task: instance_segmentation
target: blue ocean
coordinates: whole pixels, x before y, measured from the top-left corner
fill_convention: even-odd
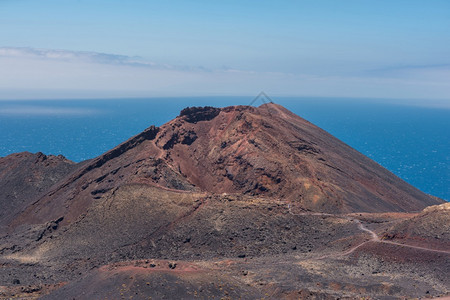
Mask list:
[[[273,100],[327,131],[388,169],[406,181],[427,193],[450,201],[450,108],[427,107],[413,102],[399,101],[358,99],[282,97]],[[143,130],[151,125],[161,125],[177,116],[180,110],[188,106],[213,106],[248,105],[253,99],[249,97],[201,97],[183,98],[115,99],[89,100],[66,100],[0,101],[0,156],[23,151],[36,152],[40,151],[46,154],[61,154],[72,160],[77,162],[95,157]]]

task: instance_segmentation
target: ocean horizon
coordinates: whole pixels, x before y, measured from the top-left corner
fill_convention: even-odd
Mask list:
[[[404,180],[425,192],[449,201],[450,197],[449,177],[450,173],[450,137],[450,109],[437,103],[430,104],[425,101],[407,101],[384,99],[315,98],[310,97],[276,97],[274,101],[325,130],[389,170]],[[160,126],[176,117],[182,109],[188,106],[211,106],[248,105],[253,101],[253,97],[219,97],[184,97],[117,99],[33,100],[0,101],[0,157],[19,152],[42,152],[46,154],[63,155],[69,159],[78,162],[96,157],[152,125]],[[253,105],[261,105],[262,101],[257,101]]]

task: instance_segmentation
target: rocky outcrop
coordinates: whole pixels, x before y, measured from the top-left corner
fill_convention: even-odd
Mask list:
[[[196,123],[200,121],[209,121],[213,119],[219,114],[221,110],[218,108],[207,106],[205,107],[188,107],[184,109],[181,111],[179,116],[183,118],[186,121],[190,123]]]

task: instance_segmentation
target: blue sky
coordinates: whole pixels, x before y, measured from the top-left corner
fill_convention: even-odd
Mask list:
[[[50,98],[131,97],[230,95],[254,95],[263,90],[273,95],[343,97],[450,99],[450,1],[427,0],[421,1],[385,0],[371,1],[366,0],[256,1],[218,1],[58,0],[0,0],[0,99]]]

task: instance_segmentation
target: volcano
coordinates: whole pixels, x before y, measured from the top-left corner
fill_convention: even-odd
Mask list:
[[[284,200],[301,209],[319,212],[341,213],[356,212],[419,211],[427,206],[442,203],[437,199],[423,193],[400,179],[376,163],[314,125],[276,104],[269,103],[259,107],[239,106],[222,108],[196,107],[183,109],[178,117],[158,128],[152,127],[88,163],[75,174],[66,179],[30,207],[18,220],[42,222],[65,216],[67,221],[75,220],[94,201],[113,188],[126,184],[137,183],[184,191],[201,191],[217,194],[228,193],[232,194],[257,195]]]
[[[8,209],[0,214],[0,291],[5,295],[47,297],[51,299],[72,298],[168,297],[177,298],[209,297],[280,298],[324,298],[392,295],[414,297],[449,293],[444,269],[449,267],[448,235],[437,230],[448,217],[448,209],[430,210],[428,206],[445,202],[420,191],[328,133],[277,104],[269,103],[261,106],[203,107],[187,107],[176,118],[160,127],[152,126],[97,158],[76,164],[60,157],[23,153],[0,158],[0,202]],[[429,231],[413,229],[426,222],[421,220],[426,220]],[[425,280],[415,278],[419,272],[430,274]],[[433,238],[433,247],[427,248],[427,242]],[[441,216],[433,221],[433,214]],[[410,287],[411,279],[417,285]]]

